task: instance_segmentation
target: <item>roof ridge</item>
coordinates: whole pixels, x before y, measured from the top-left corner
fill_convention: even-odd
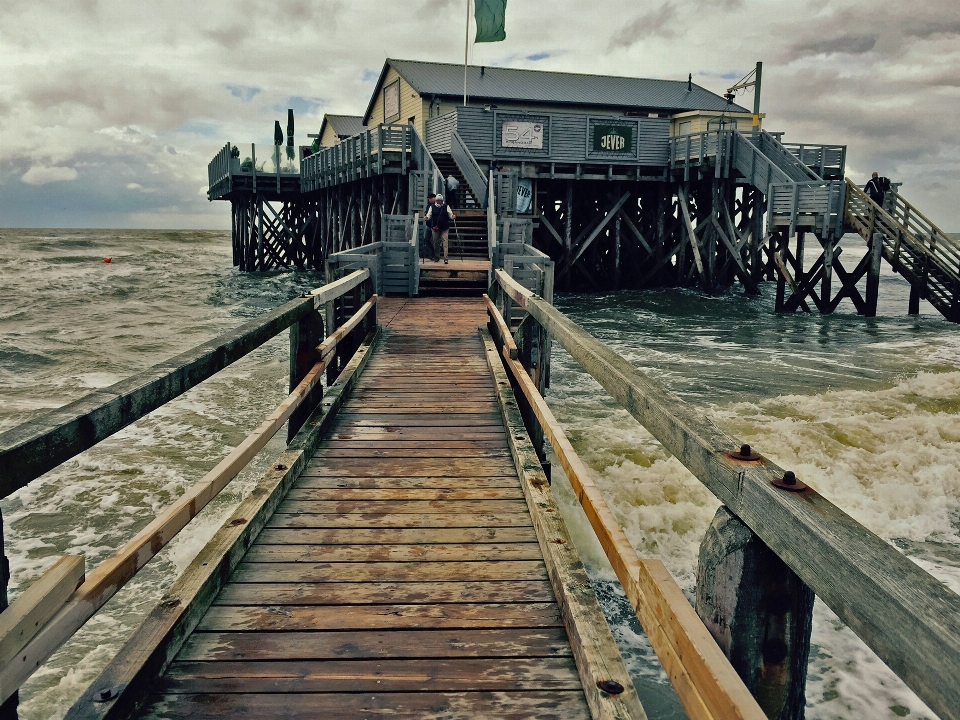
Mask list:
[[[541,70],[530,68],[517,68],[494,65],[468,65],[466,67],[477,68],[487,68],[519,72],[546,73],[557,75],[564,75],[576,77],[597,77],[626,80],[649,80],[658,82],[686,84],[688,80],[677,80],[647,77],[641,77],[621,75],[609,75],[566,71],[546,70]],[[437,62],[396,58],[387,58],[388,63],[398,62],[428,65],[440,65],[448,67],[464,67],[460,63]],[[711,92],[703,87],[693,83],[695,87]]]

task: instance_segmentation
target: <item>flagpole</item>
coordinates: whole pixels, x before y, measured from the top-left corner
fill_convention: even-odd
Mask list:
[[[463,101],[463,106],[466,107],[467,97],[467,70],[468,56],[469,34],[470,1],[471,0],[466,0],[466,15],[465,38],[464,63]]]

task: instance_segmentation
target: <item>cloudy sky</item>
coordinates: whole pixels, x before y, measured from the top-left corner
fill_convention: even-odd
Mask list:
[[[465,0],[216,0],[4,0],[0,5],[0,226],[228,228],[229,206],[205,201],[207,162],[225,142],[270,144],[274,119],[284,119],[287,107],[296,109],[298,135],[317,130],[324,112],[361,114],[385,57],[462,62]],[[960,2],[948,0],[508,0],[506,41],[473,48],[473,64],[682,79],[691,71],[696,82],[718,93],[762,60],[764,64],[762,104],[767,129],[786,131],[788,141],[847,143],[849,176],[863,182],[874,168],[903,184],[902,193],[949,233],[960,230]],[[750,106],[751,95],[737,101]]]

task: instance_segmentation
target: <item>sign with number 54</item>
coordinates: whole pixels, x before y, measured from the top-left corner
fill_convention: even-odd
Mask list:
[[[501,146],[507,148],[538,149],[543,149],[544,131],[543,123],[523,121],[503,120],[502,129]]]

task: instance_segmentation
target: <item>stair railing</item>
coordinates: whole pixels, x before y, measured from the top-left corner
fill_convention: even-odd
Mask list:
[[[462,173],[475,198],[482,199],[487,191],[487,183],[485,175],[464,141],[459,135],[457,131],[453,131],[451,137],[451,156]]]
[[[949,237],[907,201],[897,195],[889,212],[878,205],[858,186],[847,178],[846,185],[845,222],[868,241],[872,233],[881,233],[885,257],[898,272],[906,270],[900,258],[905,248],[925,258],[928,269],[935,268],[945,281],[951,283],[954,297],[960,292],[960,243]]]

